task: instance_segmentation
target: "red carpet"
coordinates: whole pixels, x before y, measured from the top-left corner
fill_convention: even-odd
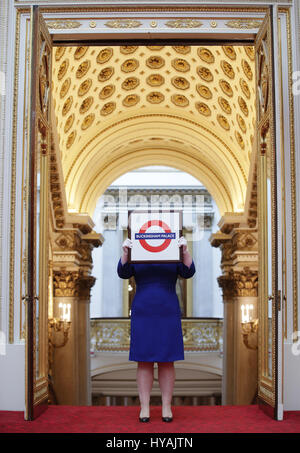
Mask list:
[[[0,411],[0,432],[5,433],[128,433],[300,433],[300,412],[287,412],[283,421],[274,421],[256,406],[173,406],[173,413],[174,419],[172,423],[165,423],[161,421],[161,408],[157,406],[151,407],[151,420],[148,424],[138,422],[139,407],[114,406],[110,407],[97,406],[87,407],[63,406],[50,406],[39,418],[32,422],[24,421],[22,412],[6,411]]]

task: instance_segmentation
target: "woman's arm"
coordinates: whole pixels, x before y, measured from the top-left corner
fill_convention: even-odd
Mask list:
[[[187,242],[186,240],[182,235],[178,242],[179,247],[182,247],[183,253],[183,263],[188,267],[190,267],[193,261],[191,256],[187,248]]]

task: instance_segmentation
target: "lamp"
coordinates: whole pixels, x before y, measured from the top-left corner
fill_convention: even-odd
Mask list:
[[[258,330],[258,319],[254,319],[252,318],[253,308],[254,308],[252,304],[248,304],[244,305],[244,303],[241,307],[242,315],[242,323],[241,321],[242,331],[243,341],[245,345],[248,349],[257,350],[258,348],[257,342],[257,338],[256,336],[256,341],[254,345],[249,343],[249,338],[250,334],[256,334]]]
[[[48,333],[49,355],[49,373],[51,376],[53,361],[54,348],[60,348],[65,346],[68,342],[71,323],[71,304],[59,303],[60,317],[58,318],[49,318],[48,323]],[[57,335],[58,333],[62,334],[62,338],[59,342],[57,339]]]

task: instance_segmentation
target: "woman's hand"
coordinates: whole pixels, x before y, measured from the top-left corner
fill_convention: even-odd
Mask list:
[[[131,249],[133,245],[132,241],[128,238],[123,242],[122,247],[123,253],[121,259],[121,263],[124,264],[128,261],[128,258],[129,248]]]
[[[178,241],[178,246],[181,247],[182,247],[183,253],[183,263],[188,267],[190,267],[192,263],[192,258],[188,250],[187,246],[187,242],[184,236],[181,236]]]
[[[178,241],[178,245],[180,248],[181,246],[184,254],[187,250],[187,242],[184,236],[181,236]]]

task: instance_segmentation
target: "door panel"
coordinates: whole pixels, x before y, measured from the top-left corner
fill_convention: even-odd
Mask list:
[[[28,114],[29,121],[28,130],[28,137],[27,196],[28,213],[27,218],[27,293],[25,298],[26,308],[26,399],[25,420],[32,420],[43,410],[47,407],[48,393],[48,247],[48,230],[49,186],[48,172],[50,145],[50,120],[51,56],[52,48],[51,39],[44,21],[37,6],[31,8],[31,62],[29,107]]]
[[[277,69],[274,63],[277,50],[276,35],[276,20],[277,10],[270,7],[270,11],[266,16],[257,36],[255,44],[256,56],[257,110],[257,146],[259,195],[258,200],[259,232],[259,343],[258,397],[261,407],[276,419],[281,419],[281,402],[279,396],[279,371],[281,367],[281,352],[279,348],[280,334],[279,325],[281,316],[280,307],[280,285],[278,267],[281,250],[281,244],[278,240],[281,236],[280,232],[281,226],[278,215],[281,211],[280,203],[281,177],[278,167],[280,168],[280,128],[278,124],[278,104],[276,87],[278,82]]]

